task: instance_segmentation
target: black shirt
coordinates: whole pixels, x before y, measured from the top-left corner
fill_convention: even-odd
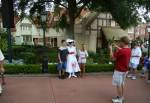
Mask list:
[[[65,62],[67,60],[68,50],[68,49],[64,47],[60,47],[58,51],[59,55],[60,53],[60,58],[62,62]]]

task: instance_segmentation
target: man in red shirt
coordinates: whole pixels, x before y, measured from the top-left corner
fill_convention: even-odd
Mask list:
[[[126,76],[128,71],[128,67],[130,59],[131,53],[131,49],[128,47],[129,41],[128,37],[122,37],[119,42],[117,46],[116,44],[110,46],[110,54],[111,58],[115,60],[115,68],[113,78],[113,82],[112,80],[113,85],[117,87],[117,94],[118,94],[117,98],[114,98],[112,99],[113,103],[122,103],[124,100],[124,95],[123,97],[124,91],[124,87]],[[115,47],[116,48],[116,52],[113,53],[112,47]]]

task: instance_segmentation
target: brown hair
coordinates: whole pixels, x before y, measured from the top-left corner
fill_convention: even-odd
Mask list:
[[[130,41],[128,37],[126,36],[124,36],[120,38],[120,42],[122,42],[127,45],[131,42]]]
[[[83,51],[85,51],[85,47],[83,43],[81,46],[81,47]]]

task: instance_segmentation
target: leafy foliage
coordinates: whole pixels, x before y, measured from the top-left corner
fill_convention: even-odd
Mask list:
[[[6,65],[5,66],[6,70],[6,74],[41,74],[42,72],[41,65],[37,64],[20,65],[18,65],[8,64]],[[113,71],[113,65],[105,64],[89,64],[87,65],[86,66],[86,72],[90,73],[95,72],[109,72]],[[56,65],[54,64],[52,65],[48,65],[48,73],[55,74],[57,73]]]
[[[137,25],[137,24],[140,20],[138,11],[136,10],[141,7],[146,8],[147,12],[145,13],[148,13],[150,9],[150,1],[148,0],[36,0],[36,3],[35,0],[20,0],[21,1],[17,3],[19,4],[19,8],[21,11],[25,11],[27,7],[29,10],[30,8],[30,13],[33,14],[36,12],[42,12],[40,11],[46,9],[47,5],[48,7],[52,7],[52,4],[50,3],[54,3],[55,7],[57,7],[57,8],[61,6],[61,7],[65,8],[68,14],[69,21],[68,22],[69,26],[68,26],[72,33],[73,31],[74,33],[74,25],[76,17],[78,17],[79,16],[82,9],[85,8],[85,7],[90,9],[91,10],[106,12],[110,12],[115,20],[120,26],[121,28],[125,29],[133,25]],[[59,23],[60,28],[65,27],[67,23],[65,23],[66,21],[63,16],[63,20],[61,17],[60,20],[60,25]],[[145,14],[145,17],[148,21],[148,15]],[[18,0],[16,0],[16,1],[20,1]],[[60,10],[58,9],[57,9],[58,11]]]
[[[7,45],[8,47],[7,42],[7,33],[3,31],[0,31],[0,48],[4,51],[8,50],[7,49]]]

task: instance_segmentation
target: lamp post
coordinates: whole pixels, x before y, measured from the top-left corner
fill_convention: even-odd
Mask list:
[[[149,69],[148,76],[148,81],[150,84],[150,23],[147,27],[148,35],[149,33],[148,46],[148,71]]]
[[[45,35],[46,27],[47,13],[46,12],[42,12],[41,15],[42,26],[43,32],[43,45],[46,46],[46,39]]]

